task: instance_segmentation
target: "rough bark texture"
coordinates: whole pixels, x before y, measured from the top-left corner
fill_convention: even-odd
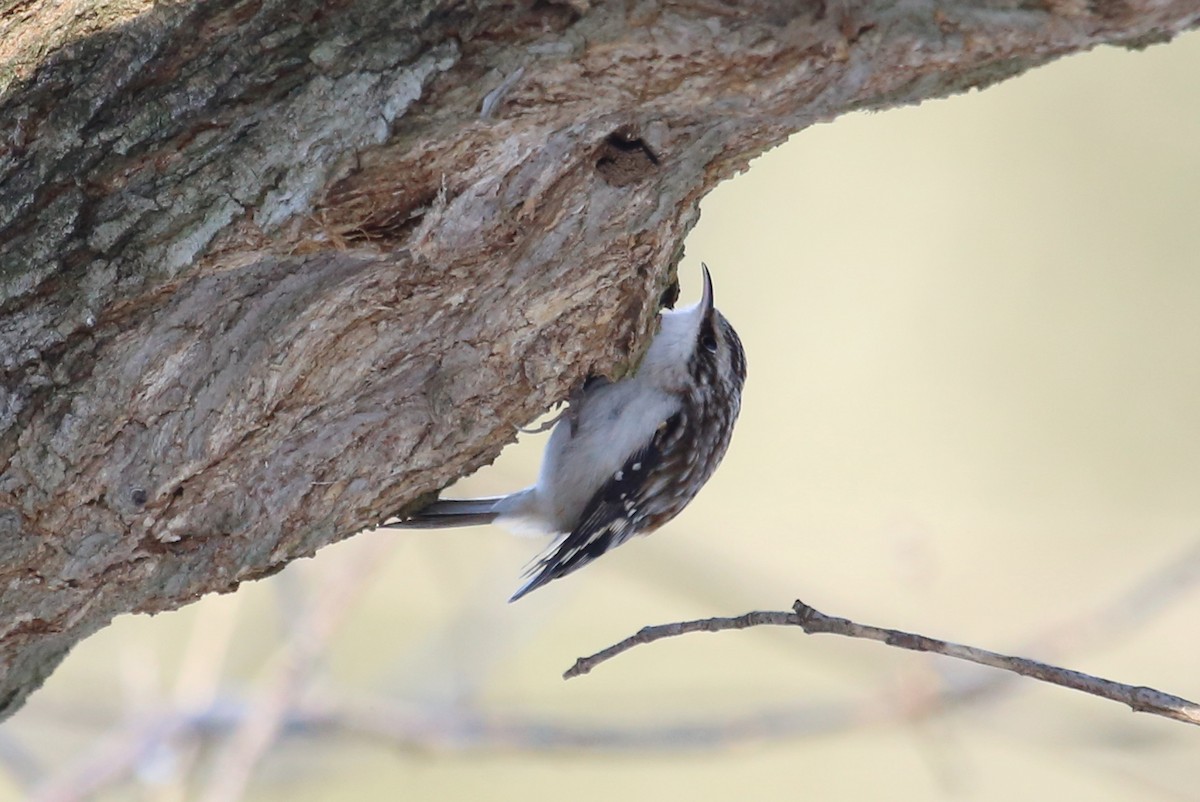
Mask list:
[[[590,373],[620,374],[644,347],[702,195],[792,132],[852,109],[887,107],[980,86],[1104,41],[1136,46],[1166,38],[1200,20],[1196,0],[913,0],[909,2],[449,2],[230,0],[174,3],[0,0],[0,715],[14,711],[77,641],[123,612],[165,610],[263,575],[384,518],[494,458],[515,431]]]

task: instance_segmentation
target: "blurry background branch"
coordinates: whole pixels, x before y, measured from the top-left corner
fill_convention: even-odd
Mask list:
[[[784,696],[764,709],[642,723],[573,723],[555,715],[488,710],[484,704],[408,702],[384,693],[351,693],[329,685],[317,657],[345,625],[357,599],[371,586],[370,576],[394,541],[379,538],[297,590],[312,603],[285,605],[280,644],[265,657],[264,681],[256,693],[239,692],[222,679],[224,642],[232,631],[226,612],[197,620],[191,645],[207,657],[182,662],[174,692],[159,700],[147,695],[144,681],[135,707],[76,762],[52,769],[38,766],[12,744],[0,750],[0,763],[24,785],[26,798],[43,802],[83,800],[133,781],[175,789],[203,788],[202,799],[240,799],[256,766],[280,740],[304,741],[330,737],[365,741],[416,754],[499,753],[536,754],[602,753],[667,754],[714,750],[748,743],[823,736],[894,722],[912,722],[943,715],[1017,689],[1002,673],[978,671],[954,672],[948,663],[927,663],[851,702],[795,702]],[[1200,584],[1200,542],[1143,577],[1109,603],[1033,639],[1027,647],[1043,654],[1074,654],[1111,644],[1137,627],[1146,627]],[[87,721],[88,710],[78,707],[60,713],[78,724]]]

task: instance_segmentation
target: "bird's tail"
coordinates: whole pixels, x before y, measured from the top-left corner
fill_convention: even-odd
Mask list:
[[[405,519],[388,521],[385,526],[397,528],[446,528],[479,525],[492,523],[501,513],[500,503],[505,500],[505,496],[471,499],[443,499],[437,500]]]

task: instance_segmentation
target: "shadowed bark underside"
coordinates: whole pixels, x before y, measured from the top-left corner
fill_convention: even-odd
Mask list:
[[[911,2],[446,2],[217,0],[158,3],[0,0],[0,628],[0,716],[16,710],[76,642],[124,612],[158,612],[271,573],[416,502],[490,460],[528,422],[592,372],[620,376],[644,349],[703,194],[792,133],[850,110],[885,108],[988,84],[1101,42],[1139,46],[1168,38],[1200,20],[1196,0],[915,0]],[[753,265],[722,265],[723,272],[754,280]]]

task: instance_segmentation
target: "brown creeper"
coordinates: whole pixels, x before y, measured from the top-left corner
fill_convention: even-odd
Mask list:
[[[619,381],[594,380],[588,383],[556,425],[545,450],[537,485],[503,497],[436,501],[398,526],[431,528],[495,522],[521,529],[549,532],[559,536],[528,573],[528,579],[509,600],[513,601],[552,580],[572,572],[638,534],[648,534],[672,519],[689,503],[712,474],[725,454],[739,410],[746,370],[745,355],[737,333],[714,306],[711,279],[705,266],[702,299],[692,307],[662,312],[660,328],[636,373]]]

